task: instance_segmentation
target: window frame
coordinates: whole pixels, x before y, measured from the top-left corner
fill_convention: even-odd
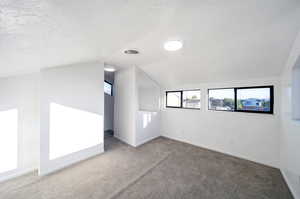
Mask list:
[[[178,91],[166,91],[166,108],[182,108],[182,107],[183,101],[182,103],[183,99],[183,94],[181,90],[176,90]],[[168,93],[180,93],[180,106],[168,106]]]
[[[274,114],[274,86],[272,85],[268,85],[270,86],[260,86],[244,87],[236,87],[235,90],[235,108],[234,106],[235,112],[242,112],[251,113],[268,114]],[[270,111],[263,111],[247,110],[238,110],[237,107],[237,92],[238,90],[249,89],[259,89],[261,88],[269,88],[270,90]]]
[[[207,105],[208,110],[213,111],[233,112],[240,112],[251,113],[268,114],[274,114],[274,85],[266,85],[262,86],[258,86],[242,87],[235,87],[217,88],[212,88],[207,90],[208,99],[208,103]],[[270,111],[262,111],[244,110],[238,110],[237,107],[237,90],[248,89],[258,89],[260,88],[270,88]],[[212,90],[221,90],[224,89],[233,89],[234,91],[234,109],[232,110],[220,110],[210,109],[209,106],[209,91]]]
[[[207,89],[208,102],[207,106],[208,110],[212,111],[216,111],[229,112],[234,112],[235,110],[235,103],[236,105],[235,100],[235,88],[233,87],[228,87],[224,88],[215,88]],[[222,110],[210,109],[209,104],[209,91],[212,90],[222,90],[225,89],[233,89],[234,93],[233,99],[234,101],[234,109],[232,110]]]
[[[182,107],[180,108],[185,109],[200,110],[201,110],[201,89],[190,89],[188,90],[182,90]],[[183,93],[186,91],[199,91],[200,93],[200,108],[195,108],[183,107]]]
[[[173,108],[184,109],[197,110],[201,110],[201,89],[190,89],[186,90],[179,90],[165,91],[166,93],[166,108]],[[186,91],[199,91],[200,93],[200,108],[193,108],[183,107],[183,92],[185,92]],[[181,93],[180,96],[181,94],[180,101],[180,106],[168,106],[168,93]]]
[[[105,91],[104,93],[110,96],[113,96],[113,84],[109,82],[106,80],[104,80],[105,83],[110,84],[111,88],[111,94],[107,94]]]

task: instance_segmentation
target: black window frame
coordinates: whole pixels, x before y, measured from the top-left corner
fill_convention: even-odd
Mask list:
[[[105,91],[104,93],[110,96],[113,96],[113,84],[109,82],[106,80],[104,80],[104,82],[110,84],[111,86],[111,94],[107,94]]]
[[[166,91],[166,108],[175,108],[184,109],[197,110],[201,110],[201,89],[189,89],[187,90],[178,90]],[[183,92],[185,92],[186,91],[199,91],[200,93],[200,108],[193,108],[183,107]],[[168,93],[180,93],[180,106],[168,106]]]
[[[230,112],[234,112],[235,110],[235,91],[234,89],[236,88],[232,87],[227,87],[225,88],[212,88],[207,90],[208,102],[208,110],[215,111]],[[210,109],[209,106],[209,91],[212,90],[222,90],[225,89],[232,89],[234,92],[233,101],[234,99],[234,109],[232,110],[222,110]]]
[[[234,87],[218,88],[214,88],[208,89],[207,96],[208,94],[208,110],[215,111],[233,112],[240,112],[251,113],[268,114],[274,114],[274,86],[272,85],[268,85],[264,86],[260,86],[242,87]],[[248,89],[258,89],[261,88],[269,88],[270,90],[270,111],[263,111],[245,110],[238,110],[237,107],[237,90]],[[209,106],[209,91],[212,90],[221,90],[223,89],[233,89],[234,91],[234,110],[220,110],[210,109]]]
[[[179,91],[166,91],[166,107],[169,108],[182,108],[183,95],[182,91],[178,90]],[[168,106],[168,93],[180,93],[180,106]]]

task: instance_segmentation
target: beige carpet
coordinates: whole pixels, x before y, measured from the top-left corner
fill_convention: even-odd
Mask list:
[[[106,152],[103,154],[48,176],[42,177],[37,177],[35,172],[0,184],[0,199],[108,199],[112,198],[137,199],[147,198],[166,199],[183,199],[187,198],[208,199],[292,199],[292,197],[279,171],[279,170],[236,158],[164,138],[159,138],[137,148],[131,147],[111,137],[106,139]]]

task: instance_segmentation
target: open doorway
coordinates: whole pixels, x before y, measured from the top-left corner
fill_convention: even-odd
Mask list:
[[[114,134],[114,96],[113,92],[114,82],[114,72],[111,72],[105,71],[104,76],[104,143],[106,143],[108,144],[105,144],[105,148],[109,147],[110,140],[113,138]]]

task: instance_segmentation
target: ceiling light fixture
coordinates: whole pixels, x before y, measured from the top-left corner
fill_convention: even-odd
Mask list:
[[[115,68],[111,67],[105,67],[104,70],[108,72],[115,72],[117,70]]]
[[[171,40],[173,41],[168,41],[164,43],[164,49],[168,51],[176,51],[182,48],[183,47],[183,43],[181,41],[175,40]]]

